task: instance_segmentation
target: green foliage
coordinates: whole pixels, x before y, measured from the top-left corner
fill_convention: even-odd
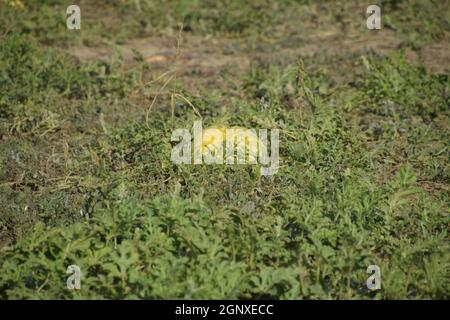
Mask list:
[[[45,236],[30,237],[28,241],[23,243],[23,255],[14,254],[2,256],[2,268],[8,272],[2,275],[0,291],[10,298],[25,297],[56,298],[79,298],[83,297],[100,298],[135,298],[216,297],[237,295],[244,287],[244,263],[232,260],[236,253],[234,249],[221,241],[216,230],[210,228],[204,232],[197,231],[214,225],[228,236],[235,247],[239,243],[234,237],[233,222],[224,214],[214,217],[211,211],[199,201],[190,202],[179,199],[161,198],[145,202],[129,199],[124,204],[115,204],[110,210],[98,211],[90,221],[64,227],[54,228],[47,232],[42,224],[36,225],[36,234],[45,234]],[[82,268],[83,286],[86,286],[88,294],[66,291],[64,283],[66,264],[76,264]],[[22,286],[16,285],[23,280]],[[48,259],[53,261],[50,265]]]
[[[265,0],[259,1],[221,0],[217,1],[207,0],[202,1],[182,0],[172,0],[168,1],[156,0],[140,0],[138,1],[115,1],[122,6],[122,11],[137,18],[148,30],[148,27],[157,28],[171,27],[176,28],[182,21],[186,30],[201,34],[214,34],[223,33],[233,35],[254,32],[261,28],[267,27],[273,23],[278,23],[281,21],[283,12],[295,6],[291,1],[282,1],[275,3]]]
[[[450,14],[448,8],[448,1],[433,0],[429,1],[413,0],[405,0],[401,1],[391,0],[386,0],[381,3],[383,10],[383,17],[385,26],[399,32],[400,35],[404,42],[416,49],[423,48],[428,43],[446,39],[448,41],[450,34]]]
[[[171,120],[169,113],[155,112],[148,125],[133,121],[91,145],[98,157],[95,175],[110,183],[90,193],[80,211],[82,221],[49,228],[39,222],[31,235],[22,239],[13,247],[3,249],[1,254],[2,270],[0,291],[4,298],[342,298],[441,298],[449,295],[445,282],[449,260],[443,204],[434,202],[427,193],[418,187],[413,167],[407,165],[399,169],[396,176],[380,186],[376,179],[376,170],[370,172],[371,165],[364,144],[364,134],[354,127],[336,110],[323,101],[314,86],[317,80],[313,77],[305,82],[305,89],[316,102],[315,113],[303,128],[303,117],[295,117],[283,104],[292,101],[278,94],[268,94],[268,103],[249,103],[236,106],[236,110],[246,110],[237,116],[232,108],[216,115],[215,121],[223,123],[262,125],[269,121],[286,131],[281,142],[282,167],[276,177],[260,178],[254,167],[200,166],[175,166],[170,161],[170,133],[173,128],[190,126],[194,118],[188,112]],[[261,83],[268,87],[267,92],[282,92],[293,65],[261,76],[251,72],[247,78],[259,88]],[[383,291],[372,293],[365,289],[366,269],[369,264],[379,264],[383,271]],[[78,264],[83,271],[81,291],[70,291],[65,288],[65,270],[69,264]],[[262,106],[268,117],[256,116]],[[206,111],[211,107],[199,105],[200,110]],[[248,90],[250,98],[255,91]]]
[[[131,83],[132,78],[130,73],[123,73],[120,69],[120,64],[95,63],[78,66],[75,60],[70,56],[58,54],[54,51],[38,49],[36,45],[28,38],[16,35],[12,35],[5,38],[0,49],[0,84],[5,94],[1,97],[5,103],[27,101],[29,97],[38,100],[43,93],[50,96],[57,94],[65,95],[71,98],[87,98],[115,94],[124,96]]]
[[[385,188],[379,189],[369,181],[355,175],[348,176],[340,183],[341,187],[331,190],[324,196],[315,195],[293,199],[286,198],[267,213],[224,206],[209,207],[199,198],[190,201],[179,198],[180,189],[173,189],[171,197],[159,197],[153,200],[140,200],[124,197],[109,204],[107,209],[99,209],[86,221],[48,229],[42,224],[37,224],[33,233],[17,244],[14,248],[3,250],[1,256],[0,292],[7,298],[251,298],[263,297],[284,298],[304,298],[371,297],[364,289],[365,269],[370,262],[380,264],[383,271],[383,295],[387,298],[418,297],[443,297],[448,295],[445,279],[448,262],[448,245],[444,245],[446,232],[441,227],[445,218],[438,215],[437,208],[422,193],[417,201],[403,201],[420,191],[410,187],[415,184],[411,169],[407,167]],[[78,264],[82,271],[82,290],[70,291],[65,288],[65,270],[69,264]]]
[[[379,61],[373,60],[370,61],[363,57],[363,61],[366,67],[366,74],[357,84],[357,88],[363,92],[363,103],[374,112],[392,116],[396,114],[402,117],[412,114],[416,114],[428,118],[435,118],[439,112],[445,112],[448,108],[450,102],[449,97],[445,95],[445,91],[450,85],[449,79],[447,75],[439,75],[427,74],[424,68],[420,66],[416,67],[409,64],[405,61],[404,55],[399,55]]]

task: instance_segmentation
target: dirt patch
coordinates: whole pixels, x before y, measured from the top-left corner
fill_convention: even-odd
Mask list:
[[[445,41],[433,44],[423,47],[420,52],[420,56],[428,70],[431,72],[440,73],[444,73],[449,72],[450,68],[450,43]]]
[[[133,39],[123,44],[106,47],[92,47],[78,46],[70,49],[70,53],[81,60],[110,60],[116,53],[122,57],[125,67],[132,67],[135,63],[135,58],[138,54],[156,70],[164,71],[176,69],[180,79],[187,84],[188,88],[192,87],[195,77],[197,85],[203,85],[207,82],[213,82],[220,81],[218,75],[224,71],[238,77],[248,69],[252,61],[263,61],[270,62],[279,60],[292,61],[301,57],[311,57],[319,54],[331,56],[373,52],[379,55],[384,55],[401,47],[393,31],[385,29],[378,32],[345,34],[336,30],[322,30],[312,34],[296,33],[291,33],[285,36],[272,39],[247,38],[243,39],[236,39],[220,38],[212,36],[204,37],[197,36],[187,33],[183,34],[178,57],[176,53],[177,39],[173,37],[153,37]],[[448,43],[439,43],[425,48],[420,52],[420,56],[412,50],[406,50],[407,59],[412,62],[423,60],[427,69],[433,72],[445,71],[450,64],[448,52]]]
[[[176,39],[172,38],[151,37],[131,40],[124,44],[107,47],[92,47],[78,46],[70,49],[70,53],[81,60],[102,60],[107,61],[117,54],[121,56],[126,67],[134,66],[136,54],[140,54],[146,62],[150,63],[154,69],[163,71],[176,68],[179,76],[200,77],[200,81],[216,81],[219,74],[225,70],[229,74],[238,76],[248,70],[252,61],[262,61],[285,60],[292,61],[300,57],[307,57],[324,53],[330,55],[334,55],[344,52],[351,52],[365,50],[377,50],[384,52],[395,48],[395,44],[391,40],[389,45],[380,46],[381,38],[377,37],[364,41],[351,39],[342,42],[336,34],[318,34],[307,37],[300,37],[288,39],[265,40],[255,39],[232,39],[212,37],[202,37],[184,34],[180,49],[180,54],[176,59]]]

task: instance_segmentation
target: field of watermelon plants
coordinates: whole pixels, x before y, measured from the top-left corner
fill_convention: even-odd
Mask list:
[[[382,30],[367,30],[365,1],[163,0],[0,0],[0,299],[450,299],[449,191],[450,93],[450,13],[448,0],[380,0]],[[279,168],[275,175],[260,175],[260,165],[176,164],[171,160],[173,130],[191,128],[200,119],[205,127],[231,127],[279,130]],[[66,8],[76,2],[81,10],[81,30],[68,30]],[[371,290],[366,286],[369,265],[379,265],[381,289]],[[68,289],[68,266],[77,265],[81,272],[80,289]]]

